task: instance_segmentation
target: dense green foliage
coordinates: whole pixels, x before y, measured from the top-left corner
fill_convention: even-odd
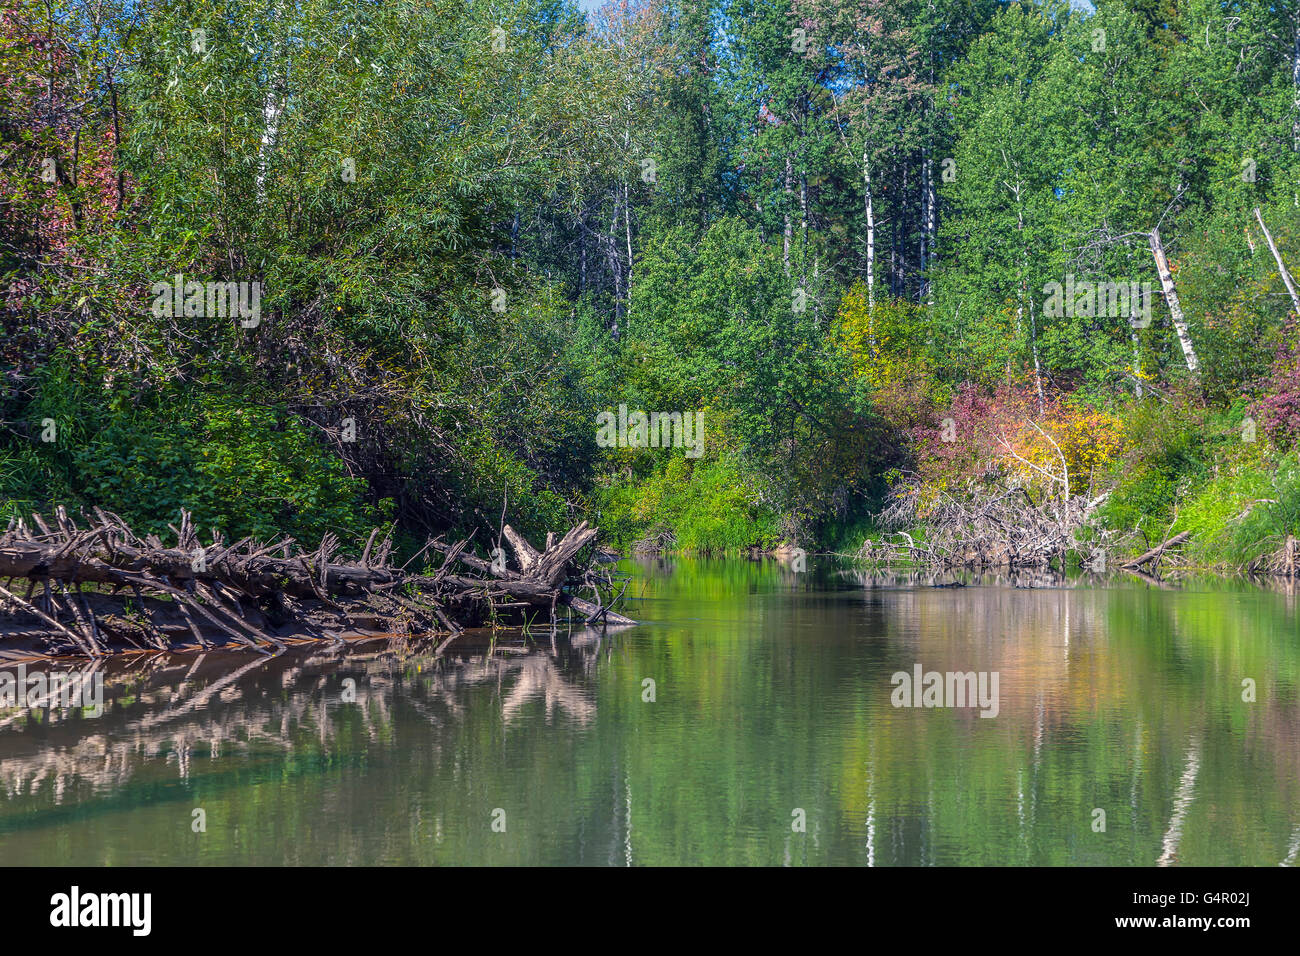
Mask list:
[[[787,542],[852,548],[899,485],[946,494],[993,461],[1006,475],[1047,462],[1030,423],[1076,476],[1070,492],[1101,498],[1096,528],[1141,539],[1191,529],[1205,562],[1248,563],[1300,532],[1295,443],[1300,433],[1300,361],[1293,307],[1261,220],[1287,262],[1299,232],[1298,3],[1101,3],[1086,13],[1055,3],[948,0],[652,0],[612,4],[588,18],[565,0],[305,2],[8,0],[0,24],[0,310],[0,507],[15,514],[57,502],[104,505],[156,531],[185,509],[228,534],[356,535],[387,520],[409,536],[496,526],[503,514],[533,534],[591,517],[621,546],[652,535],[692,550],[729,550]],[[619,408],[702,417],[704,449],[602,446],[595,419]],[[259,283],[257,320],[201,308],[159,313],[154,288],[173,281]],[[1151,321],[1134,322],[1136,308],[1049,307],[1048,286],[1070,282],[1144,284]],[[1182,314],[1157,274],[1152,236],[1160,238]]]

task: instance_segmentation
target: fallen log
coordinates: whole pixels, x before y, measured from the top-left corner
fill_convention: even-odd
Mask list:
[[[1190,537],[1190,531],[1185,531],[1177,534],[1141,555],[1129,561],[1122,563],[1121,568],[1138,568],[1162,556],[1165,551],[1182,543]]]
[[[328,534],[315,550],[307,551],[288,538],[267,545],[249,538],[228,545],[215,533],[210,544],[202,545],[189,513],[183,511],[174,546],[167,547],[152,534],[141,539],[119,516],[97,509],[83,529],[59,506],[53,524],[34,514],[31,523],[12,519],[0,538],[0,598],[0,638],[24,638],[42,644],[46,653],[100,657],[131,648],[169,649],[181,646],[235,644],[262,649],[283,647],[285,637],[338,641],[344,634],[376,631],[455,634],[470,627],[530,625],[542,616],[554,626],[557,608],[609,624],[634,624],[601,598],[602,589],[612,591],[613,581],[576,559],[598,532],[583,522],[539,552],[508,524],[502,530],[514,553],[516,567],[480,559],[468,551],[469,538],[453,543],[431,538],[418,553],[442,557],[433,573],[411,573],[392,563],[393,541],[374,530],[357,561],[340,557],[338,538]],[[12,590],[15,578],[28,581],[25,597]],[[583,589],[594,592],[596,604],[577,596]]]

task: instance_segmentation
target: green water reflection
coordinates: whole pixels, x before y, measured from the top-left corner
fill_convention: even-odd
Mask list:
[[[1048,864],[1294,865],[1300,848],[1300,634],[1294,590],[1198,580],[1165,590],[1118,581],[1030,588],[999,580],[956,589],[878,580],[823,565],[797,575],[773,562],[666,559],[623,564],[633,574],[634,614],[651,623],[619,634],[542,635],[492,649],[469,640],[438,658],[426,643],[292,651],[270,660],[226,653],[108,665],[108,710],[98,718],[0,709],[0,860],[7,864]],[[920,663],[928,671],[998,671],[1001,708],[992,720],[969,708],[894,708],[890,676]],[[193,832],[194,809],[204,810],[207,832]],[[1255,702],[1241,700],[1246,677],[1256,682]],[[1106,832],[1094,831],[1097,809],[1105,811]]]

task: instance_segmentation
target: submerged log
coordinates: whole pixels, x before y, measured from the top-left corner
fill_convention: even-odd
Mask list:
[[[468,627],[557,623],[556,609],[570,609],[587,623],[634,624],[601,598],[614,582],[577,562],[578,553],[596,538],[597,530],[583,522],[539,552],[508,525],[502,530],[516,557],[513,570],[501,559],[489,563],[468,552],[469,539],[453,543],[431,538],[420,552],[442,559],[433,573],[416,574],[392,563],[392,539],[373,531],[359,559],[347,560],[338,555],[339,539],[329,534],[314,551],[306,551],[289,538],[268,545],[248,538],[228,545],[219,536],[202,546],[189,514],[183,512],[174,547],[167,547],[155,536],[138,537],[120,517],[96,508],[88,527],[79,527],[60,506],[52,525],[36,514],[31,523],[11,521],[0,542],[0,622],[0,637],[25,636],[43,643],[45,652],[101,657],[122,650],[233,643],[257,648],[282,647],[287,639],[340,640],[345,633],[400,630],[455,634]],[[18,579],[26,579],[25,594],[14,589]],[[578,591],[590,591],[596,602],[579,597]]]

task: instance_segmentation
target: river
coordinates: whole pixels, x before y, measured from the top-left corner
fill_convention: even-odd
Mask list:
[[[472,635],[436,655],[437,641],[413,639],[291,649],[271,659],[243,652],[137,657],[104,664],[104,711],[0,707],[0,857],[9,865],[243,864],[1274,865],[1300,863],[1300,635],[1295,588],[1206,579],[1159,588],[1127,579],[1022,582],[988,577],[959,587],[868,575],[823,559],[801,574],[775,562],[665,557],[622,562],[633,578],[629,613],[648,623],[620,632],[535,633],[494,643]],[[919,667],[925,673],[997,675],[995,706],[895,706]]]

